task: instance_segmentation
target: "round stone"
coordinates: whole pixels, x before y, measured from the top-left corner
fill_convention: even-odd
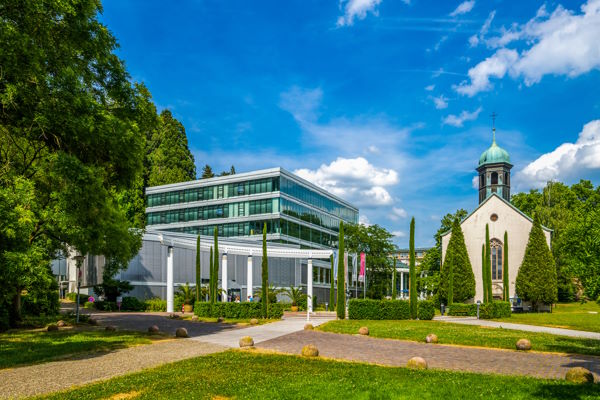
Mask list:
[[[369,331],[368,327],[364,326],[362,327],[360,327],[358,332],[361,336],[362,335],[368,336],[369,335]]]
[[[438,336],[432,333],[426,336],[426,343],[438,343]]]
[[[160,331],[158,326],[157,325],[153,325],[148,328],[148,332],[152,334],[159,333],[159,331]]]
[[[313,330],[314,328],[314,326],[312,324],[308,323],[304,325],[304,330]]]
[[[47,326],[47,331],[58,331],[59,329],[59,327],[55,324],[51,324]]]
[[[197,322],[199,319],[197,315],[193,315],[195,316],[192,316],[191,320],[194,322]]]
[[[239,343],[240,348],[254,347],[254,342],[252,338],[250,336],[247,336],[240,338]]]
[[[594,383],[594,377],[592,372],[582,367],[575,367],[569,369],[566,374],[565,379],[568,381],[575,383]]]
[[[531,350],[532,346],[530,341],[527,339],[522,338],[524,339],[519,339],[516,343],[516,349],[522,351],[526,351]]]
[[[222,323],[224,320],[224,318],[222,317],[218,317],[216,322],[218,323]]]
[[[257,325],[259,323],[258,319],[254,318],[253,317],[250,321],[250,324],[253,325]]]
[[[175,336],[178,338],[188,338],[189,336],[186,328],[181,327],[177,329],[176,332]]]
[[[169,315],[169,318],[174,319],[179,319],[179,315],[175,314],[174,315],[173,313]]]
[[[59,327],[65,327],[67,325],[65,321],[61,320],[59,320],[56,325]]]
[[[117,327],[112,325],[109,325],[105,327],[105,330],[109,332],[113,332],[117,331]]]
[[[426,360],[420,357],[411,357],[413,358],[409,359],[406,365],[408,368],[415,369],[427,369],[428,367]]]
[[[319,355],[319,351],[315,345],[310,344],[303,346],[303,347],[301,352],[302,356],[309,357],[316,357]]]

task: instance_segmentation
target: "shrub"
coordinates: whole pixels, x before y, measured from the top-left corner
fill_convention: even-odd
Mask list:
[[[165,300],[158,298],[151,298],[153,299],[146,300],[144,303],[145,307],[145,311],[154,312],[166,312],[166,300]]]
[[[420,320],[432,320],[435,314],[435,307],[433,301],[428,300],[425,300],[418,302],[417,309],[418,307],[417,313],[419,321]]]
[[[26,295],[22,297],[22,313],[29,315],[39,315],[43,314],[50,315],[54,315],[59,313],[60,305],[59,299],[57,291],[43,291],[31,291]],[[85,295],[82,300],[85,302],[87,298]]]
[[[65,297],[69,300],[75,302],[77,301],[77,293],[75,292],[69,292]],[[84,305],[88,298],[88,296],[84,294],[80,294],[80,299],[79,301],[80,305]]]
[[[383,300],[361,299],[353,299],[349,301],[348,311],[349,315],[349,319],[360,319],[383,320],[396,320],[409,319],[410,315],[409,302],[404,300]]]
[[[87,301],[85,302],[83,307],[87,309],[91,309],[94,308],[94,303],[92,302]]]
[[[481,304],[480,309],[479,315],[481,319],[489,319],[511,317],[511,307],[510,302],[500,301],[495,301],[491,303]]]
[[[196,302],[194,308],[195,315],[202,317],[209,317],[216,318],[220,317],[227,318],[237,318],[241,319],[262,318],[262,311],[261,304],[257,302],[231,303],[218,303],[212,304],[205,302]],[[269,305],[269,318],[278,319],[283,316],[284,304],[276,303]]]
[[[450,316],[477,316],[477,305],[473,304],[453,303],[448,308],[447,314]]]
[[[121,310],[124,311],[144,311],[145,309],[145,303],[139,300],[135,297],[126,296],[128,297],[123,297],[121,306]]]
[[[96,301],[95,303],[94,301],[94,306],[97,310],[102,311],[114,311],[118,310],[117,304],[115,302],[103,301]]]

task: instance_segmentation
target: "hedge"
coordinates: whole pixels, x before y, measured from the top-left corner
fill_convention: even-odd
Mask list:
[[[389,320],[401,320],[410,318],[409,302],[405,300],[383,300],[361,299],[353,299],[349,301],[348,310],[348,315],[349,319]]]
[[[490,319],[510,317],[511,315],[511,306],[509,302],[501,301],[495,301],[490,303],[484,303],[480,304],[479,315],[480,319]],[[453,303],[448,309],[448,316],[477,316],[477,304],[471,304]]]
[[[94,302],[94,306],[97,310],[104,311],[114,311],[118,310],[117,304],[115,302],[103,301],[96,301]]]
[[[195,315],[202,317],[212,317],[237,318],[241,319],[256,318],[261,318],[262,316],[261,302],[248,302],[238,303],[232,302],[211,304],[207,302],[196,302],[194,308]],[[283,316],[284,304],[276,303],[274,304],[269,304],[269,319],[279,319]]]
[[[136,297],[127,296],[122,298],[121,311],[145,311],[146,307],[145,303],[137,299]]]
[[[435,306],[433,301],[429,300],[422,300],[424,301],[419,301],[417,305],[417,311],[418,319],[421,320],[432,320],[435,314]]]
[[[144,302],[145,306],[145,311],[154,312],[165,312],[166,310],[166,300],[165,300],[158,298],[154,298],[147,300]]]
[[[452,303],[448,308],[447,314],[450,316],[477,316],[477,304]]]
[[[67,293],[65,297],[69,300],[75,302],[77,301],[77,293],[75,292],[69,292],[71,293]],[[80,297],[79,301],[80,305],[84,305],[88,300],[89,296],[86,294],[81,294],[80,292]]]

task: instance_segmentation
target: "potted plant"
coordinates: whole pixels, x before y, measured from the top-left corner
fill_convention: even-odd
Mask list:
[[[308,297],[306,294],[302,293],[302,288],[300,287],[293,287],[293,286],[288,288],[283,291],[290,299],[292,303],[291,307],[291,311],[296,313],[299,309],[298,304],[303,301],[307,299]]]
[[[193,302],[195,295],[195,291],[194,287],[189,285],[189,282],[184,285],[179,287],[178,295],[182,300],[183,306],[185,312],[193,312]]]

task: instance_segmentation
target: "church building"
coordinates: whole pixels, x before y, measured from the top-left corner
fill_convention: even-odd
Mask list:
[[[509,154],[496,143],[494,127],[492,145],[481,155],[477,169],[479,186],[478,196],[480,205],[464,219],[461,224],[466,246],[476,283],[476,291],[474,301],[483,300],[482,261],[482,246],[485,242],[486,224],[489,225],[491,256],[492,291],[494,299],[501,299],[503,291],[503,263],[505,255],[504,233],[508,233],[509,252],[508,256],[509,278],[509,298],[515,298],[515,281],[524,257],[530,231],[533,225],[533,220],[510,203],[510,186],[511,182],[510,171],[512,167]],[[442,260],[444,260],[451,235],[450,231],[442,236]],[[551,230],[542,226],[549,247],[550,246]]]

